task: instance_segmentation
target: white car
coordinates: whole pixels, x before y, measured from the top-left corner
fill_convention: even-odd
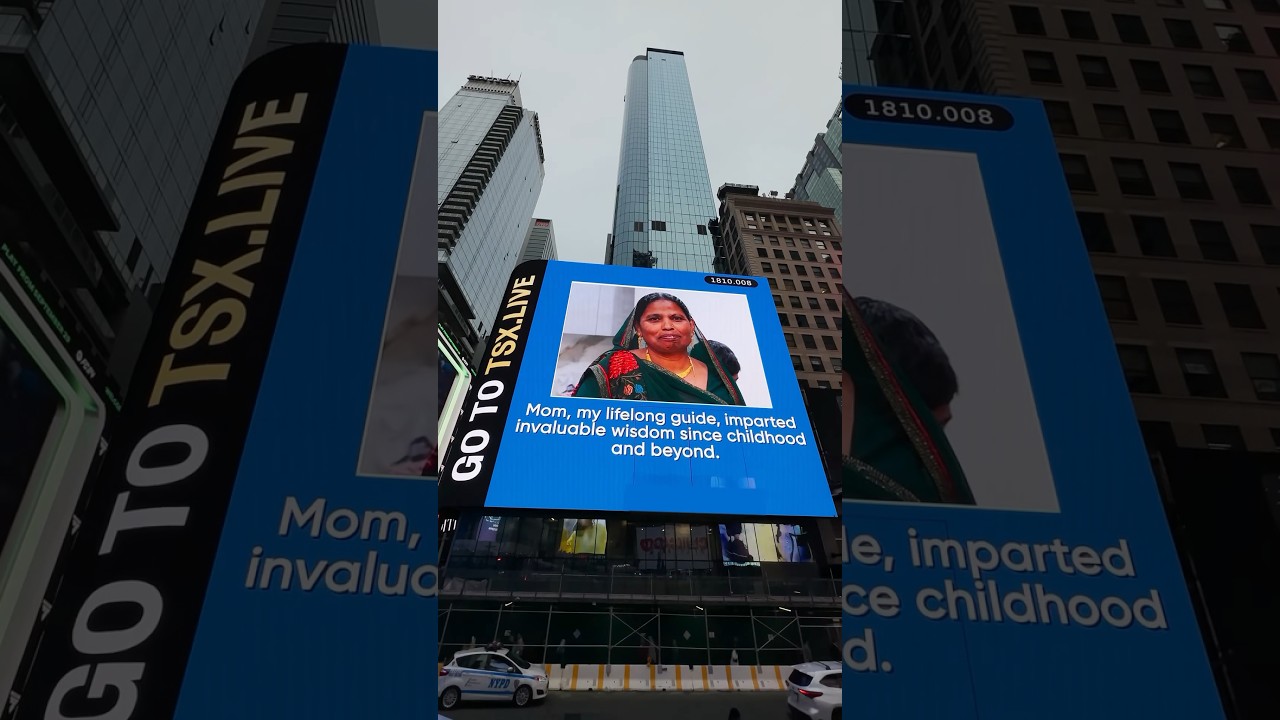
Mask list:
[[[838,662],[818,661],[794,666],[787,682],[789,719],[794,720],[842,720],[842,665]]]
[[[542,671],[502,647],[496,650],[480,649],[461,651],[438,672],[438,699],[440,707],[445,710],[452,710],[462,701],[508,701],[519,707],[525,707],[532,701],[546,699],[548,691],[548,679]]]

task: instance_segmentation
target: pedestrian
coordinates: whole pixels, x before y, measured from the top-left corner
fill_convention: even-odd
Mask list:
[[[731,665],[736,666],[739,664],[738,654],[736,649],[733,649],[731,653],[730,662]]]
[[[517,634],[514,645],[514,654],[518,657],[523,657],[524,646],[524,642],[522,634]]]
[[[652,634],[648,639],[651,662],[657,666],[659,672],[662,672],[663,668],[660,662],[660,655],[659,648]]]
[[[556,649],[557,661],[561,669],[565,668],[565,658],[566,646],[565,639],[562,638]]]
[[[730,709],[728,717],[728,720],[741,720],[741,715],[739,710],[735,707]]]

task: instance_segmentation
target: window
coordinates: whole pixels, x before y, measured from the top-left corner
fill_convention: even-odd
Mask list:
[[[1127,195],[1154,196],[1154,189],[1144,163],[1141,159],[1113,158],[1112,163],[1121,192]]]
[[[1239,201],[1243,204],[1264,205],[1271,205],[1271,199],[1258,169],[1250,167],[1237,167],[1227,166],[1226,171]]]
[[[1064,10],[1062,12],[1063,19],[1069,36],[1074,39],[1091,40],[1097,40],[1098,36],[1093,20],[1089,12],[1081,10]]]
[[[633,230],[636,232],[643,232],[645,228],[644,227],[644,222],[640,221],[641,222],[634,222]]]
[[[1256,243],[1265,262],[1271,265],[1280,265],[1280,226],[1260,225],[1255,224],[1250,226]]]
[[[796,275],[804,276],[808,276],[808,271],[805,265],[795,265]]]
[[[808,281],[801,281],[801,289],[806,292],[813,292],[813,287],[812,282]],[[798,267],[797,270],[803,270],[803,267]]]
[[[807,316],[796,314],[796,320],[797,326],[803,328],[808,328],[809,324]]]
[[[1033,82],[1060,84],[1061,78],[1055,57],[1051,52],[1033,51],[1024,51],[1024,60],[1027,66],[1029,79]]]
[[[661,221],[651,220],[650,225],[651,229],[655,231],[666,231],[666,225],[665,221]]]
[[[1133,393],[1141,393],[1156,394],[1160,393],[1159,385],[1152,364],[1148,350],[1145,346],[1137,345],[1117,345],[1117,352],[1122,366],[1129,391]]]
[[[817,356],[809,356],[811,369],[815,372],[825,372],[826,370],[824,363],[821,357]]]
[[[138,237],[134,237],[127,256],[126,263],[127,268],[130,272],[134,271],[141,254],[142,246]]]
[[[1230,327],[1241,329],[1265,329],[1265,323],[1249,285],[1233,283],[1215,283],[1215,287],[1225,315]]]
[[[1213,143],[1216,148],[1244,148],[1245,145],[1237,123],[1232,115],[1215,113],[1205,113],[1204,118]]]
[[[1094,107],[1101,134],[1104,138],[1130,140],[1134,138],[1133,132],[1125,110],[1123,106],[1106,104],[1095,104]]]
[[[790,250],[788,253],[791,259],[797,261],[801,260],[801,257],[798,251],[794,250]],[[787,245],[795,245],[789,238]]]
[[[1176,348],[1175,350],[1189,394],[1194,397],[1226,398],[1227,394],[1212,351],[1205,349]]]
[[[790,355],[795,370],[803,370],[804,368],[802,360],[800,356],[796,355]]]
[[[773,255],[775,259],[785,259],[785,256],[782,250],[778,249],[773,250]]]
[[[1133,321],[1137,319],[1125,278],[1120,276],[1095,275],[1095,277],[1108,319],[1114,321]]]
[[[810,309],[816,310],[820,310],[820,301],[816,298],[808,298],[808,304]]]
[[[1172,424],[1166,421],[1139,421],[1140,430],[1146,447],[1152,449],[1176,448],[1177,443]]]
[[[827,317],[822,315],[818,315],[814,318],[816,327],[820,329],[830,329]]]
[[[1011,5],[1010,10],[1016,32],[1025,35],[1036,35],[1043,36],[1047,33],[1038,7]]]
[[[784,333],[784,338],[787,346],[791,348],[796,348],[796,342],[795,337],[793,333]]]
[[[762,272],[769,273],[773,273],[773,268],[772,263],[766,262],[761,262],[760,264]]]
[[[1059,153],[1060,158],[1068,186],[1072,191],[1085,192],[1094,192],[1096,187],[1092,178],[1087,160],[1083,155],[1065,154]]]
[[[1252,101],[1265,102],[1276,102],[1276,94],[1265,73],[1261,70],[1249,69],[1237,69],[1236,73],[1240,83],[1247,97]]]
[[[1135,78],[1140,89],[1145,92],[1160,93],[1170,93],[1170,87],[1161,65],[1158,61],[1148,60],[1131,60],[1130,62]]]
[[[1184,19],[1165,19],[1164,23],[1172,45],[1179,48],[1198,49],[1202,47],[1198,35],[1192,22]]]
[[[1081,72],[1086,85],[1090,87],[1101,88],[1116,88],[1116,83],[1106,58],[1099,56],[1077,56]]]
[[[1274,52],[1280,53],[1280,27],[1267,27],[1265,30]]]
[[[707,235],[707,225],[697,225],[697,233],[700,235]]]
[[[1074,136],[1078,134],[1076,124],[1073,117],[1069,102],[1045,100],[1044,106],[1052,129],[1055,135]]]
[[[1180,114],[1176,110],[1150,109],[1149,113],[1157,138],[1161,142],[1165,143],[1188,144],[1190,139]]]
[[[1204,7],[1208,9],[1223,10],[1230,10],[1232,7],[1230,0],[1203,0]]]
[[[1204,260],[1233,262],[1238,260],[1228,232],[1224,223],[1218,221],[1200,220],[1190,220],[1190,222]]]
[[[757,256],[763,258],[768,258],[768,253],[767,249],[763,248],[757,248]]]
[[[1186,281],[1169,279],[1152,279],[1152,286],[1166,323],[1180,325],[1201,325],[1201,320],[1189,285]]]
[[[817,345],[814,336],[805,333],[802,337],[803,344],[806,349],[816,349]]]
[[[803,309],[803,304],[800,298],[795,296],[788,296],[791,307],[797,309]],[[794,289],[793,287],[788,289]]]
[[[779,313],[780,324],[785,327],[790,327],[790,320],[789,316],[785,313]]]
[[[839,312],[840,308],[836,301],[832,299],[826,299],[827,309],[833,312]]]
[[[1242,359],[1247,373],[1251,379],[1256,397],[1260,400],[1271,401],[1280,401],[1280,359],[1275,354],[1265,353],[1241,353]]]
[[[1135,216],[1130,217],[1141,250],[1144,255],[1152,257],[1175,257],[1176,253],[1165,218],[1152,216]]]
[[[1274,118],[1260,117],[1258,120],[1271,149],[1280,149],[1280,119]]]
[[[818,284],[820,292],[826,294],[831,292],[830,286],[825,282],[819,282]]]
[[[787,278],[788,279],[783,279],[784,289],[787,290],[794,291],[796,288],[794,280]]]
[[[768,278],[768,283],[771,289],[778,289],[778,284],[775,278]]]
[[[1260,13],[1280,13],[1280,1],[1276,0],[1252,0],[1252,4],[1255,10]]]
[[[820,266],[816,266],[811,268],[812,273],[814,277],[825,277],[823,270]],[[821,284],[825,286],[825,282]]]
[[[1121,14],[1114,14],[1113,18],[1119,36],[1122,42],[1132,44],[1139,44],[1146,45],[1151,43],[1141,17],[1135,15]]]
[[[778,265],[779,270],[781,274],[791,274],[791,270],[788,264],[783,263]]]
[[[1202,424],[1201,427],[1204,440],[1208,449],[1230,450],[1245,450],[1245,444],[1241,429],[1236,425]]]
[[[1183,65],[1192,93],[1198,96],[1204,97],[1219,98],[1223,97],[1223,91],[1212,68],[1208,66],[1198,65]]]
[[[1231,52],[1246,53],[1253,53],[1252,48],[1247,36],[1240,25],[1215,24],[1215,31],[1224,49]]]
[[[781,296],[775,293],[772,297],[773,297],[774,303],[776,307],[783,307],[784,303]]]
[[[1170,162],[1169,166],[1180,196],[1184,199],[1190,199],[1209,200],[1213,198],[1202,169],[1198,164]]]
[[[1113,253],[1115,251],[1114,242],[1105,215],[1099,212],[1078,211],[1076,214],[1083,238],[1087,249],[1091,252]]]

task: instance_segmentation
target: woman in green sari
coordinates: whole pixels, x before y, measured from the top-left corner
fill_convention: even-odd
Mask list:
[[[627,400],[705,404],[745,405],[735,380],[709,346],[683,301],[668,293],[652,293],[642,297],[614,337],[614,347],[591,363],[575,389],[574,396]]]
[[[950,418],[950,403],[958,389],[954,371],[936,336],[914,315],[888,303],[863,297],[853,298],[845,293],[843,323],[843,455],[844,497],[854,499],[974,505],[975,499],[943,429]]]

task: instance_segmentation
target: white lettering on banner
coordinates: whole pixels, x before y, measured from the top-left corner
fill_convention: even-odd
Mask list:
[[[910,565],[918,571],[937,572],[937,581],[927,576],[907,592],[893,583],[894,556],[875,534],[863,532],[847,538],[841,528],[842,559],[856,567],[845,575],[862,581],[843,586],[842,608],[848,624],[858,618],[891,620],[913,610],[919,617],[938,622],[989,623],[1048,626],[1052,625],[1136,631],[1165,631],[1169,626],[1159,589],[1140,587],[1122,592],[1116,582],[1128,582],[1137,577],[1136,563],[1127,539],[1119,538],[1114,546],[1098,549],[1086,545],[1070,546],[1057,537],[1047,542],[993,542],[942,537],[924,537],[913,527],[905,532]],[[859,626],[844,644],[844,662],[853,672],[892,672],[895,664],[884,658],[874,627]],[[1072,591],[1056,591],[1051,582],[1009,583],[989,576],[998,571],[1038,576],[1059,575],[1078,578]],[[1092,593],[1080,589],[1079,582],[1106,583],[1104,591]],[[877,569],[885,574],[880,582],[866,581]],[[969,580],[953,575],[955,570],[968,570]]]
[[[438,590],[438,573],[434,564],[388,561],[375,549],[367,550],[360,559],[318,559],[266,556],[264,546],[258,545],[251,549],[244,584],[245,589],[290,591],[296,589],[305,592],[321,589],[337,594],[434,597]],[[411,522],[403,512],[371,509],[361,512],[345,507],[330,508],[326,498],[315,498],[304,507],[295,496],[287,496],[284,501],[276,534],[285,538],[297,529],[305,537],[316,539],[324,537],[336,540],[398,543],[409,551],[417,551],[422,535],[410,530]]]

